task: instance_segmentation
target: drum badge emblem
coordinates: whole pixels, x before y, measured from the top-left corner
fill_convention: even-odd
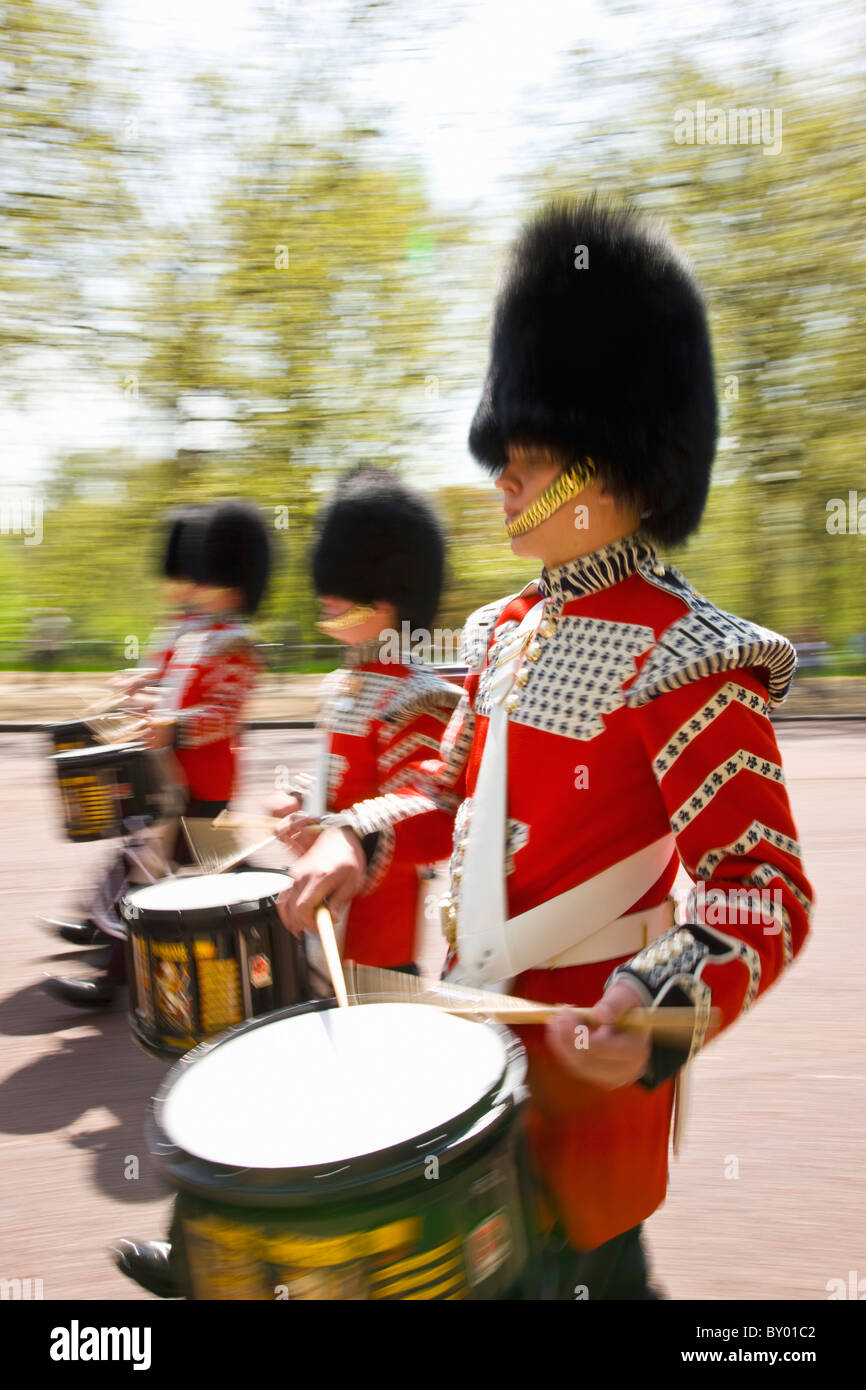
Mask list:
[[[272,985],[272,973],[269,958],[260,954],[251,957],[249,961],[249,972],[252,985],[257,988],[263,988]]]
[[[470,1283],[476,1285],[494,1273],[510,1256],[512,1245],[508,1220],[505,1211],[501,1209],[470,1233],[465,1242],[466,1260]]]

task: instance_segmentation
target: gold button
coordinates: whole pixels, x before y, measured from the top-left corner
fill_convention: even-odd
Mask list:
[[[530,673],[528,670],[524,669],[518,673],[516,680],[517,684],[521,686],[525,686],[529,679]]]
[[[539,660],[541,653],[541,646],[537,643],[533,643],[528,649],[526,655],[527,660],[533,662]]]
[[[457,914],[455,905],[449,898],[445,898],[442,903],[442,931],[450,947],[456,946],[457,928]]]
[[[652,568],[655,575],[659,577],[664,577],[666,572],[664,566],[660,565],[654,565]]]
[[[516,710],[519,704],[519,697],[513,693],[506,699],[504,707],[505,707],[506,711],[510,713]]]

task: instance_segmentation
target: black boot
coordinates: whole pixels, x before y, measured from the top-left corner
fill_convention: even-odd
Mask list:
[[[54,998],[84,1009],[101,1009],[109,1007],[115,997],[116,985],[105,976],[91,980],[57,977],[50,977],[45,980],[43,989]]]
[[[171,1243],[158,1241],[137,1241],[122,1239],[110,1249],[115,1265],[122,1273],[136,1282],[143,1288],[161,1298],[179,1298],[181,1294],[177,1285],[171,1261]]]
[[[64,939],[77,945],[85,945],[94,944],[107,939],[104,934],[92,920],[88,919],[80,923],[63,921],[63,920],[42,918],[41,922],[46,928]]]

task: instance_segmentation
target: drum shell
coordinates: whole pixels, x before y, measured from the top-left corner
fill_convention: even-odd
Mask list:
[[[160,774],[158,756],[135,745],[101,745],[55,754],[53,758],[60,792],[67,838],[77,843],[123,836],[133,820],[143,824],[158,819],[162,813],[163,782]]]
[[[85,721],[75,720],[54,726],[51,730],[51,740],[54,753],[78,750],[84,748],[98,746],[98,741],[90,727]]]
[[[483,1300],[531,1297],[530,1276],[534,1254],[531,1176],[522,1135],[513,1128],[495,1145],[437,1181],[418,1174],[413,1190],[406,1187],[350,1204],[332,1205],[320,1211],[233,1207],[184,1192],[178,1198],[172,1235],[185,1296],[194,1300],[367,1299],[384,1300]]]
[[[177,1149],[160,1125],[161,1106],[181,1069],[175,1067],[154,1100],[149,1140],[158,1168],[179,1194],[171,1237],[188,1299],[502,1299],[528,1297],[535,1253],[533,1180],[521,1126],[525,1069],[523,1049],[514,1036],[499,1028],[509,1039],[509,1065],[498,1092],[484,1115],[472,1118],[465,1129],[418,1144],[412,1160],[362,1177],[348,1190],[338,1184],[292,1188],[275,1170],[228,1170]],[[313,1009],[331,1007],[334,1001],[317,1001],[281,1011],[270,1019],[231,1030],[235,1033]],[[207,1052],[207,1044],[180,1063],[185,1068]]]
[[[240,910],[228,906],[185,913],[147,912],[133,915],[129,896],[119,907],[127,928],[127,977],[129,984],[129,1023],[135,1041],[147,1052],[161,1059],[176,1059],[205,1040],[223,1034],[227,1029],[308,997],[306,967],[302,944],[280,924],[273,900]]]

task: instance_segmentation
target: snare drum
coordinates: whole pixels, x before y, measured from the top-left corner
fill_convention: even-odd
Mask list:
[[[136,1041],[153,1056],[174,1057],[235,1024],[308,997],[303,945],[281,925],[276,912],[276,899],[290,881],[284,873],[263,870],[167,879],[127,893],[119,905],[127,930],[127,975],[130,991],[130,1025]]]
[[[97,746],[98,741],[89,725],[85,721],[71,721],[55,726],[51,729],[51,738],[55,754],[62,752]]]
[[[418,1004],[373,1004],[341,1009],[319,1000],[240,1027],[191,1053],[170,1073],[153,1103],[150,1141],[157,1164],[179,1194],[172,1231],[173,1253],[187,1296],[194,1299],[479,1300],[528,1297],[532,1245],[532,1187],[518,1118],[524,1100],[525,1056],[517,1039],[503,1027],[467,1021]]]
[[[53,759],[61,795],[66,833],[70,840],[80,842],[123,836],[134,822],[140,827],[162,817],[165,809],[166,785],[159,754],[132,744],[118,744],[89,747],[55,753]]]

